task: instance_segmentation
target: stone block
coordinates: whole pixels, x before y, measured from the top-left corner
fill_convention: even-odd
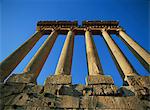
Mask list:
[[[14,106],[23,106],[28,104],[29,96],[25,93],[21,93],[19,94],[11,95],[7,97],[2,98],[4,105],[9,106],[7,105]]]
[[[115,109],[115,105],[114,98],[113,96],[97,96],[97,107],[103,109]]]
[[[118,94],[118,90],[117,86],[113,85],[105,85],[101,84],[103,85],[100,84],[98,85],[88,85],[92,88],[93,92],[93,95],[101,95],[103,96],[106,95],[104,96],[111,95],[113,96]]]
[[[27,110],[37,110],[38,107],[31,106],[27,106],[26,109]]]
[[[1,85],[0,89],[1,87],[0,91],[1,95],[0,93],[0,98],[4,97],[15,94],[20,93],[22,92],[26,85],[27,84],[19,83],[4,83],[6,84],[1,84],[0,87]]]
[[[31,82],[35,83],[37,82],[30,79],[34,76],[31,75],[34,73],[21,73],[19,74],[13,74],[8,78],[6,82],[11,82],[24,83],[33,83]]]
[[[3,101],[1,103],[5,105],[11,105],[11,104],[15,98],[17,96],[15,95],[9,95],[11,96],[1,98],[0,100]]]
[[[114,85],[111,85],[111,89],[113,90],[113,94],[116,95],[118,95],[118,87]]]
[[[143,103],[139,98],[135,96],[130,96],[132,97],[124,97],[124,99],[127,103],[129,107],[129,108],[135,110],[133,109],[138,110],[145,110]]]
[[[89,85],[93,85],[96,84],[94,85],[99,84],[111,84],[109,85],[114,84],[114,82],[111,76],[99,75],[91,75],[87,77],[86,80],[86,84]]]
[[[41,99],[41,103],[39,104],[35,103],[39,106],[40,104],[42,106],[55,107],[55,98],[50,98],[46,97],[45,99],[45,97]]]
[[[37,106],[39,107],[27,106],[25,110],[56,110],[56,109],[48,107],[41,107]]]
[[[73,90],[72,86],[68,85],[62,85],[60,89],[59,90],[59,95],[66,95],[73,96]]]
[[[11,106],[4,106],[6,107],[2,110],[26,110],[26,107],[24,106],[20,106],[15,105]]]
[[[150,76],[139,76],[135,75],[137,76],[127,76],[127,80],[129,84],[129,85],[134,86],[137,84],[140,86],[148,88],[150,88]]]
[[[92,96],[93,94],[93,89],[91,85],[88,85],[84,87],[83,92],[82,92],[84,96]]]
[[[26,93],[22,93],[18,95],[16,95],[16,96],[11,102],[10,104],[13,105],[22,106],[27,105],[29,97]]]
[[[49,93],[55,95],[59,94],[59,91],[62,86],[63,85],[55,85],[46,83],[44,86],[44,93]]]
[[[85,87],[86,86],[79,84],[75,84],[77,85],[72,85],[73,91],[73,95],[76,96],[82,96],[83,95],[83,91]]]
[[[129,84],[129,85],[131,89],[138,97],[143,98],[149,96],[150,96],[150,91],[149,93],[150,89],[150,76],[140,76],[134,75],[136,76],[127,76],[127,78],[126,79]]]
[[[82,98],[81,96],[80,103],[80,108],[89,109],[95,109],[97,105],[97,100],[96,96],[83,96]]]
[[[56,99],[56,105],[55,106],[59,108],[75,108],[73,109],[78,108],[79,108],[79,97],[70,96],[64,95],[62,96],[58,96]]]
[[[57,84],[60,85],[58,84],[62,85],[60,84],[64,85],[68,85],[72,83],[72,79],[71,75],[51,75],[53,76],[49,76],[46,80],[45,84]]]
[[[103,89],[102,87],[103,90],[105,95],[113,95],[114,92],[113,91],[111,87],[111,86],[106,85],[102,85]]]
[[[115,108],[118,109],[129,109],[129,107],[127,103],[124,99],[124,97],[114,97],[115,103]]]
[[[43,91],[43,86],[39,85],[36,85],[32,83],[28,83],[25,87],[23,91],[23,92],[28,93],[42,93]]]
[[[144,110],[143,102],[140,100],[135,96],[130,96],[128,97],[114,97],[116,109],[122,109],[137,110]]]
[[[2,110],[4,106],[4,102],[1,98],[0,100],[0,110]]]
[[[123,86],[121,87],[120,87],[118,91],[119,93],[120,94],[122,95],[120,96],[134,96],[136,94],[131,90],[130,86]]]
[[[150,108],[150,101],[144,100],[142,100],[143,103],[145,108]]]
[[[106,88],[105,85],[94,85],[92,86],[93,88],[94,95],[105,95],[104,88]],[[106,90],[105,89],[105,91],[106,91]]]
[[[6,107],[12,103],[12,100],[17,96],[13,95],[9,95],[11,96],[4,97],[0,99],[0,110],[4,110],[5,107]],[[5,109],[5,110],[9,110],[7,109]]]
[[[34,97],[30,97],[30,99],[28,101],[28,106],[37,107],[54,107],[55,105],[55,97],[51,95],[47,96],[49,95],[42,94],[44,95],[40,95],[37,97],[32,96]]]
[[[83,95],[83,91],[85,87],[82,85],[53,85],[50,87],[48,88],[52,88],[54,86],[58,86],[56,87],[60,86],[59,87],[58,89],[55,89],[56,90],[58,91],[57,95],[60,94],[58,95],[63,95],[76,96],[82,96]],[[54,90],[53,88],[52,91],[53,90]],[[51,93],[52,93],[52,92],[51,91]]]

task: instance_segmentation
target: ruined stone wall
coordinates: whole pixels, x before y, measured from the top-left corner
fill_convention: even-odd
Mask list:
[[[134,86],[124,86],[120,88],[116,87],[113,82],[112,78],[110,76],[100,77],[92,77],[87,78],[87,85],[76,84],[74,85],[71,84],[71,76],[66,75],[68,76],[62,75],[64,76],[54,75],[56,76],[52,76],[48,77],[44,85],[45,86],[38,85],[31,83],[21,83],[13,82],[1,83],[0,86],[0,91],[1,95],[0,96],[1,110],[149,110],[150,108],[150,99],[149,92],[150,86],[148,85],[149,83],[150,77],[140,77],[128,78],[132,84],[130,84]]]

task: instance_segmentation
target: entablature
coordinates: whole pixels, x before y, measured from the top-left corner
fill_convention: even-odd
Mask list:
[[[76,33],[76,35],[83,35],[85,34],[85,30],[88,28],[89,28],[93,35],[97,35],[101,34],[101,30],[104,29],[105,29],[111,34],[116,34],[118,29],[120,28],[119,23],[118,21],[84,21],[83,20],[82,25],[78,25],[78,21],[39,21],[37,24],[37,31],[44,31],[44,34],[50,34],[53,29],[58,28],[59,30],[59,34],[65,34],[65,36],[70,28],[74,28],[74,30]]]

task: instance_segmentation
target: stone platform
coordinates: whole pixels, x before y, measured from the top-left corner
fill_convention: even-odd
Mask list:
[[[51,76],[49,77],[48,77],[44,85],[44,86],[37,85],[32,83],[27,83],[11,82],[1,83],[0,86],[0,110],[149,110],[150,108],[150,104],[149,93],[148,91],[144,92],[148,94],[146,94],[140,95],[140,93],[136,94],[135,91],[138,90],[134,87],[138,85],[138,89],[142,85],[130,83],[135,86],[132,87],[130,86],[124,86],[120,88],[114,85],[113,81],[111,77],[107,76],[104,77],[99,80],[99,77],[90,77],[87,78],[87,84],[85,85],[78,84],[72,85],[71,82],[71,76]],[[142,81],[143,82],[143,79],[145,79],[144,81],[148,81],[150,77],[138,77],[138,81],[138,82]],[[129,78],[129,81],[131,81],[137,78]],[[148,84],[142,83],[146,85],[145,86],[144,88],[145,88],[149,86]],[[103,79],[107,82],[103,82],[102,80]],[[96,78],[96,83],[94,79],[95,79]],[[135,88],[134,90],[131,88]],[[63,80],[66,79],[65,81]]]

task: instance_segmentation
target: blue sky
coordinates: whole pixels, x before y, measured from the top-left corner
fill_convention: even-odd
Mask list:
[[[9,55],[30,37],[34,33],[36,29],[36,25],[37,21],[42,20],[78,20],[80,25],[83,20],[119,20],[121,26],[125,29],[128,34],[147,50],[149,51],[150,47],[149,43],[150,39],[150,33],[147,31],[150,30],[150,24],[149,20],[150,14],[150,0],[0,0],[0,62]],[[87,75],[87,69],[85,47],[85,40],[83,36],[76,36],[75,39],[74,53],[73,57],[72,74],[72,80],[74,84],[80,83],[85,85],[85,78]],[[121,86],[122,84],[122,80],[110,55],[105,43],[101,36],[97,35],[98,36],[94,36],[94,39],[102,65],[105,74],[112,76],[114,80],[116,85]],[[39,84],[43,84],[45,79],[50,75],[54,74],[55,69],[58,61],[61,50],[65,40],[65,36],[59,35],[49,56],[37,80]],[[139,74],[144,75],[148,75],[148,73],[128,49],[126,45],[116,36],[112,35],[113,38],[127,57]],[[37,43],[35,46],[13,72],[14,73],[21,73],[27,64],[35,53],[45,40],[47,36],[43,36]]]

